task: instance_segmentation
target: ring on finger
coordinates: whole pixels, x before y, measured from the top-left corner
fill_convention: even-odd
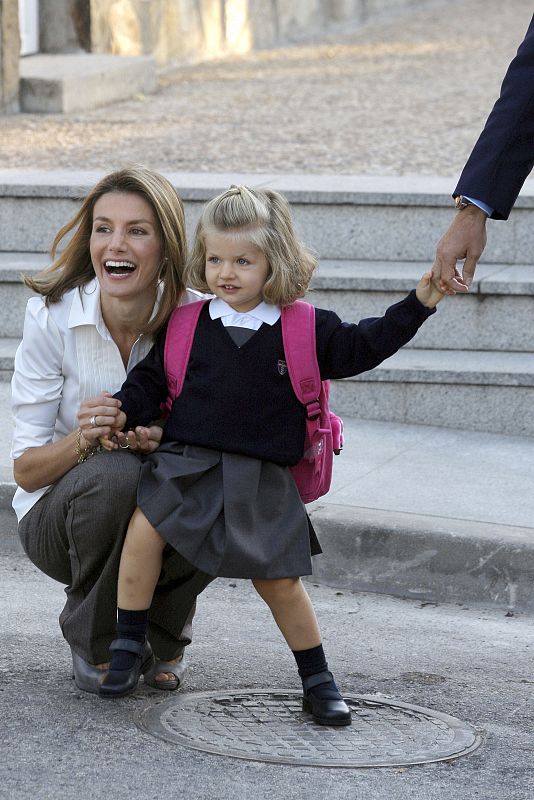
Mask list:
[[[90,424],[92,428],[97,427],[96,416],[97,415],[93,415],[90,419]]]
[[[129,449],[130,447],[130,445],[127,439],[125,444],[121,444],[119,441],[119,448],[122,449]]]

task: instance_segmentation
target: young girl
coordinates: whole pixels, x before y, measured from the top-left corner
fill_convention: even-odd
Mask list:
[[[176,398],[165,426],[160,449],[145,459],[138,491],[138,505],[129,527],[121,559],[118,589],[118,639],[113,642],[110,668],[101,685],[100,694],[117,697],[135,689],[141,673],[151,666],[151,648],[145,638],[148,611],[160,572],[163,550],[168,544],[199,569],[212,576],[249,578],[270,609],[296,660],[303,687],[303,706],[320,725],[345,725],[351,722],[350,712],[328,670],[316,616],[299,576],[311,574],[311,555],[321,551],[288,467],[300,461],[304,445],[305,411],[293,392],[285,364],[280,317],[281,309],[306,293],[316,261],[296,238],[286,200],[275,191],[233,187],[207,204],[197,228],[195,245],[185,273],[185,284],[216,296],[201,310],[181,395]],[[367,319],[357,324],[343,323],[333,311],[316,309],[316,351],[322,379],[347,377],[373,368],[411,339],[442,297],[427,272],[407,298],[389,308],[383,318]],[[117,396],[121,404],[116,429],[131,429],[155,419],[168,395],[164,366],[165,335],[161,336],[147,357],[132,371]]]

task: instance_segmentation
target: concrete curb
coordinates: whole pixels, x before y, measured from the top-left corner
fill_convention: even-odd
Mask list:
[[[324,553],[315,559],[312,580],[329,586],[354,592],[369,592],[438,603],[477,604],[527,612],[534,612],[534,537],[532,528],[379,510],[361,507],[318,503],[310,507],[310,515],[323,547]],[[10,506],[14,483],[2,482],[0,486],[0,555],[6,555],[20,551],[16,518]]]
[[[321,583],[353,591],[367,591],[440,603],[478,603],[503,608],[533,611],[534,551],[533,531],[529,528],[336,505],[322,505],[317,502],[310,514],[324,550],[323,555],[315,559],[314,578]]]

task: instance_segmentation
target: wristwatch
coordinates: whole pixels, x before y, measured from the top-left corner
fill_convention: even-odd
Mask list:
[[[460,195],[455,198],[455,206],[457,210],[461,210],[465,208],[469,205],[474,205],[471,200],[466,197],[462,195]]]

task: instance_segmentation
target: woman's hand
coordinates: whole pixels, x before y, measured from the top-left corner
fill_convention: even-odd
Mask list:
[[[103,437],[108,437],[117,426],[121,402],[115,399],[111,393],[107,392],[103,392],[98,397],[83,401],[80,405],[78,416],[78,423],[84,439],[89,447],[93,447],[97,446]]]
[[[88,447],[92,447],[101,444],[104,449],[113,450],[120,448],[146,454],[154,452],[160,444],[163,429],[157,425],[146,427],[138,426],[135,430],[123,431],[126,420],[125,414],[120,410],[121,402],[113,397],[110,392],[102,392],[100,396],[81,402],[78,414],[78,423]]]

